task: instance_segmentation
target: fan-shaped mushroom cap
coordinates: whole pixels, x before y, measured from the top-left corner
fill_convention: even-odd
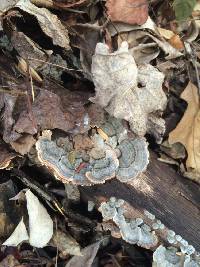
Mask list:
[[[116,153],[111,149],[109,148],[107,148],[105,152],[106,156],[103,158],[99,159],[95,159],[91,160],[90,167],[91,165],[91,171],[87,172],[86,175],[86,176],[91,182],[96,183],[103,183],[107,180],[115,177],[117,168],[118,168],[119,164]]]
[[[119,149],[121,154],[119,158],[119,167],[116,176],[121,182],[130,182],[134,179],[141,173],[145,171],[149,162],[149,154],[146,140],[143,138],[137,138],[133,139],[126,139],[119,144],[117,148]]]
[[[53,172],[57,179],[59,179],[64,183],[71,182],[75,184],[85,185],[89,185],[89,183],[85,175],[86,171],[88,171],[88,164],[84,163],[86,164],[81,169],[77,170],[78,167],[83,163],[82,159],[78,158],[75,158],[73,163],[70,162],[69,157],[69,153],[67,152],[62,148],[57,146],[55,142],[49,139],[47,136],[43,135],[36,143],[36,147],[38,155],[39,161]]]

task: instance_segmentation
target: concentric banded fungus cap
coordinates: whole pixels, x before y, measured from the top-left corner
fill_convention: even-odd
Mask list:
[[[105,153],[105,157],[104,158],[96,159],[92,159],[90,163],[91,169],[91,171],[87,172],[86,171],[86,176],[92,183],[96,183],[96,184],[100,183],[104,183],[107,180],[115,177],[117,169],[118,169],[119,163],[117,156],[114,150],[113,150],[107,146]]]
[[[108,120],[102,125],[101,124],[101,129],[110,137],[115,137],[119,143],[123,140],[127,138],[127,131],[128,133],[126,126],[124,126],[122,120],[114,117],[109,116]]]
[[[81,163],[83,163],[82,159],[78,158],[78,160],[76,157],[73,163],[70,162],[69,157],[69,153],[67,152],[62,148],[57,146],[55,142],[51,140],[51,132],[46,130],[36,143],[36,149],[38,154],[38,158],[42,165],[44,165],[48,168],[53,172],[57,179],[61,180],[64,183],[71,182],[74,184],[86,185],[90,185],[90,184],[86,178],[85,174],[89,169],[89,168],[88,164],[84,164],[86,165],[78,171],[77,170]]]
[[[116,176],[121,182],[130,182],[134,179],[140,174],[145,171],[148,165],[149,161],[149,154],[146,140],[143,138],[136,138],[134,139],[126,139],[119,144],[117,148],[118,148],[120,152],[119,163],[119,167]]]

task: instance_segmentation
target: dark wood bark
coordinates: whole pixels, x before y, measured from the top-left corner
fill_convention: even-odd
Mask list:
[[[138,215],[143,214],[143,210],[146,209],[155,215],[157,219],[161,220],[168,228],[174,231],[185,239],[200,252],[200,189],[199,185],[183,177],[169,165],[158,161],[155,154],[151,154],[151,158],[149,166],[144,176],[138,179],[131,185],[120,183],[118,180],[114,179],[102,185],[81,188],[82,195],[87,199],[91,199],[98,204],[104,199],[108,199],[112,196],[123,199],[131,205],[133,213]]]

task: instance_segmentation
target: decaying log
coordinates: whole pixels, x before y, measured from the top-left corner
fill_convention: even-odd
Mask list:
[[[80,189],[84,198],[87,200],[93,200],[97,205],[113,196],[120,199],[123,199],[130,204],[133,217],[144,217],[144,211],[145,209],[155,215],[157,219],[158,219],[177,234],[180,235],[196,248],[197,251],[200,251],[200,206],[199,202],[200,198],[200,189],[197,184],[182,177],[173,168],[173,167],[158,161],[156,155],[152,153],[149,166],[144,176],[139,178],[131,185],[119,182],[118,180],[114,179],[102,185],[87,187],[81,187]]]

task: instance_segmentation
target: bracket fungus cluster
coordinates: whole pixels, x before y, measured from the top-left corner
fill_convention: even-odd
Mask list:
[[[92,69],[93,81],[95,85],[95,89],[96,93],[95,97],[90,98],[91,101],[98,104],[106,110],[110,115],[120,119],[124,119],[128,121],[133,132],[139,136],[143,136],[148,132],[154,135],[158,143],[161,142],[165,129],[165,125],[164,121],[160,116],[161,112],[165,109],[167,100],[166,96],[162,89],[162,85],[164,80],[164,75],[151,65],[149,64],[141,65],[138,68],[133,57],[128,50],[128,42],[122,42],[121,47],[113,53],[110,53],[107,45],[102,43],[97,43],[95,54],[92,61]]]
[[[192,245],[189,245],[187,241],[183,239],[180,235],[176,235],[175,232],[169,229],[160,221],[156,219],[154,215],[149,212],[145,210],[143,215],[139,218],[131,217],[133,216],[129,207],[128,203],[121,199],[116,199],[115,197],[111,197],[108,201],[100,203],[99,211],[101,212],[103,219],[103,229],[106,229],[110,230],[112,235],[117,238],[121,238],[128,243],[132,244],[136,244],[140,246],[145,248],[154,250],[153,259],[153,267],[199,267],[200,261],[200,256]],[[164,244],[168,244],[169,246],[165,248]],[[105,228],[104,227],[105,222]]]
[[[99,210],[102,214],[104,222],[105,221],[113,220],[113,221],[119,228],[121,236],[125,241],[131,244],[136,244],[145,248],[151,248],[157,245],[158,240],[154,232],[152,231],[151,230],[149,226],[145,224],[141,218],[131,219],[129,220],[125,218],[124,213],[123,207],[124,201],[122,200],[117,200],[117,199],[113,197],[107,202],[103,202],[99,208]]]
[[[44,131],[42,135],[36,143],[36,147],[38,158],[41,164],[47,167],[55,176],[58,179],[65,183],[71,182],[73,184],[84,185],[88,185],[104,183],[107,180],[115,177],[121,181],[129,183],[145,170],[148,164],[148,160],[149,154],[145,138],[141,137],[129,137],[126,129],[120,120],[113,118],[109,118],[101,127],[89,137],[88,133],[76,135],[70,139],[68,137],[55,140],[51,138],[52,133],[49,131]]]
[[[170,247],[166,248],[164,246],[160,245],[156,250],[153,255],[153,267],[199,267],[200,265],[200,259],[196,258],[192,259],[193,258],[189,255],[182,254],[178,253],[178,249],[174,247]]]

